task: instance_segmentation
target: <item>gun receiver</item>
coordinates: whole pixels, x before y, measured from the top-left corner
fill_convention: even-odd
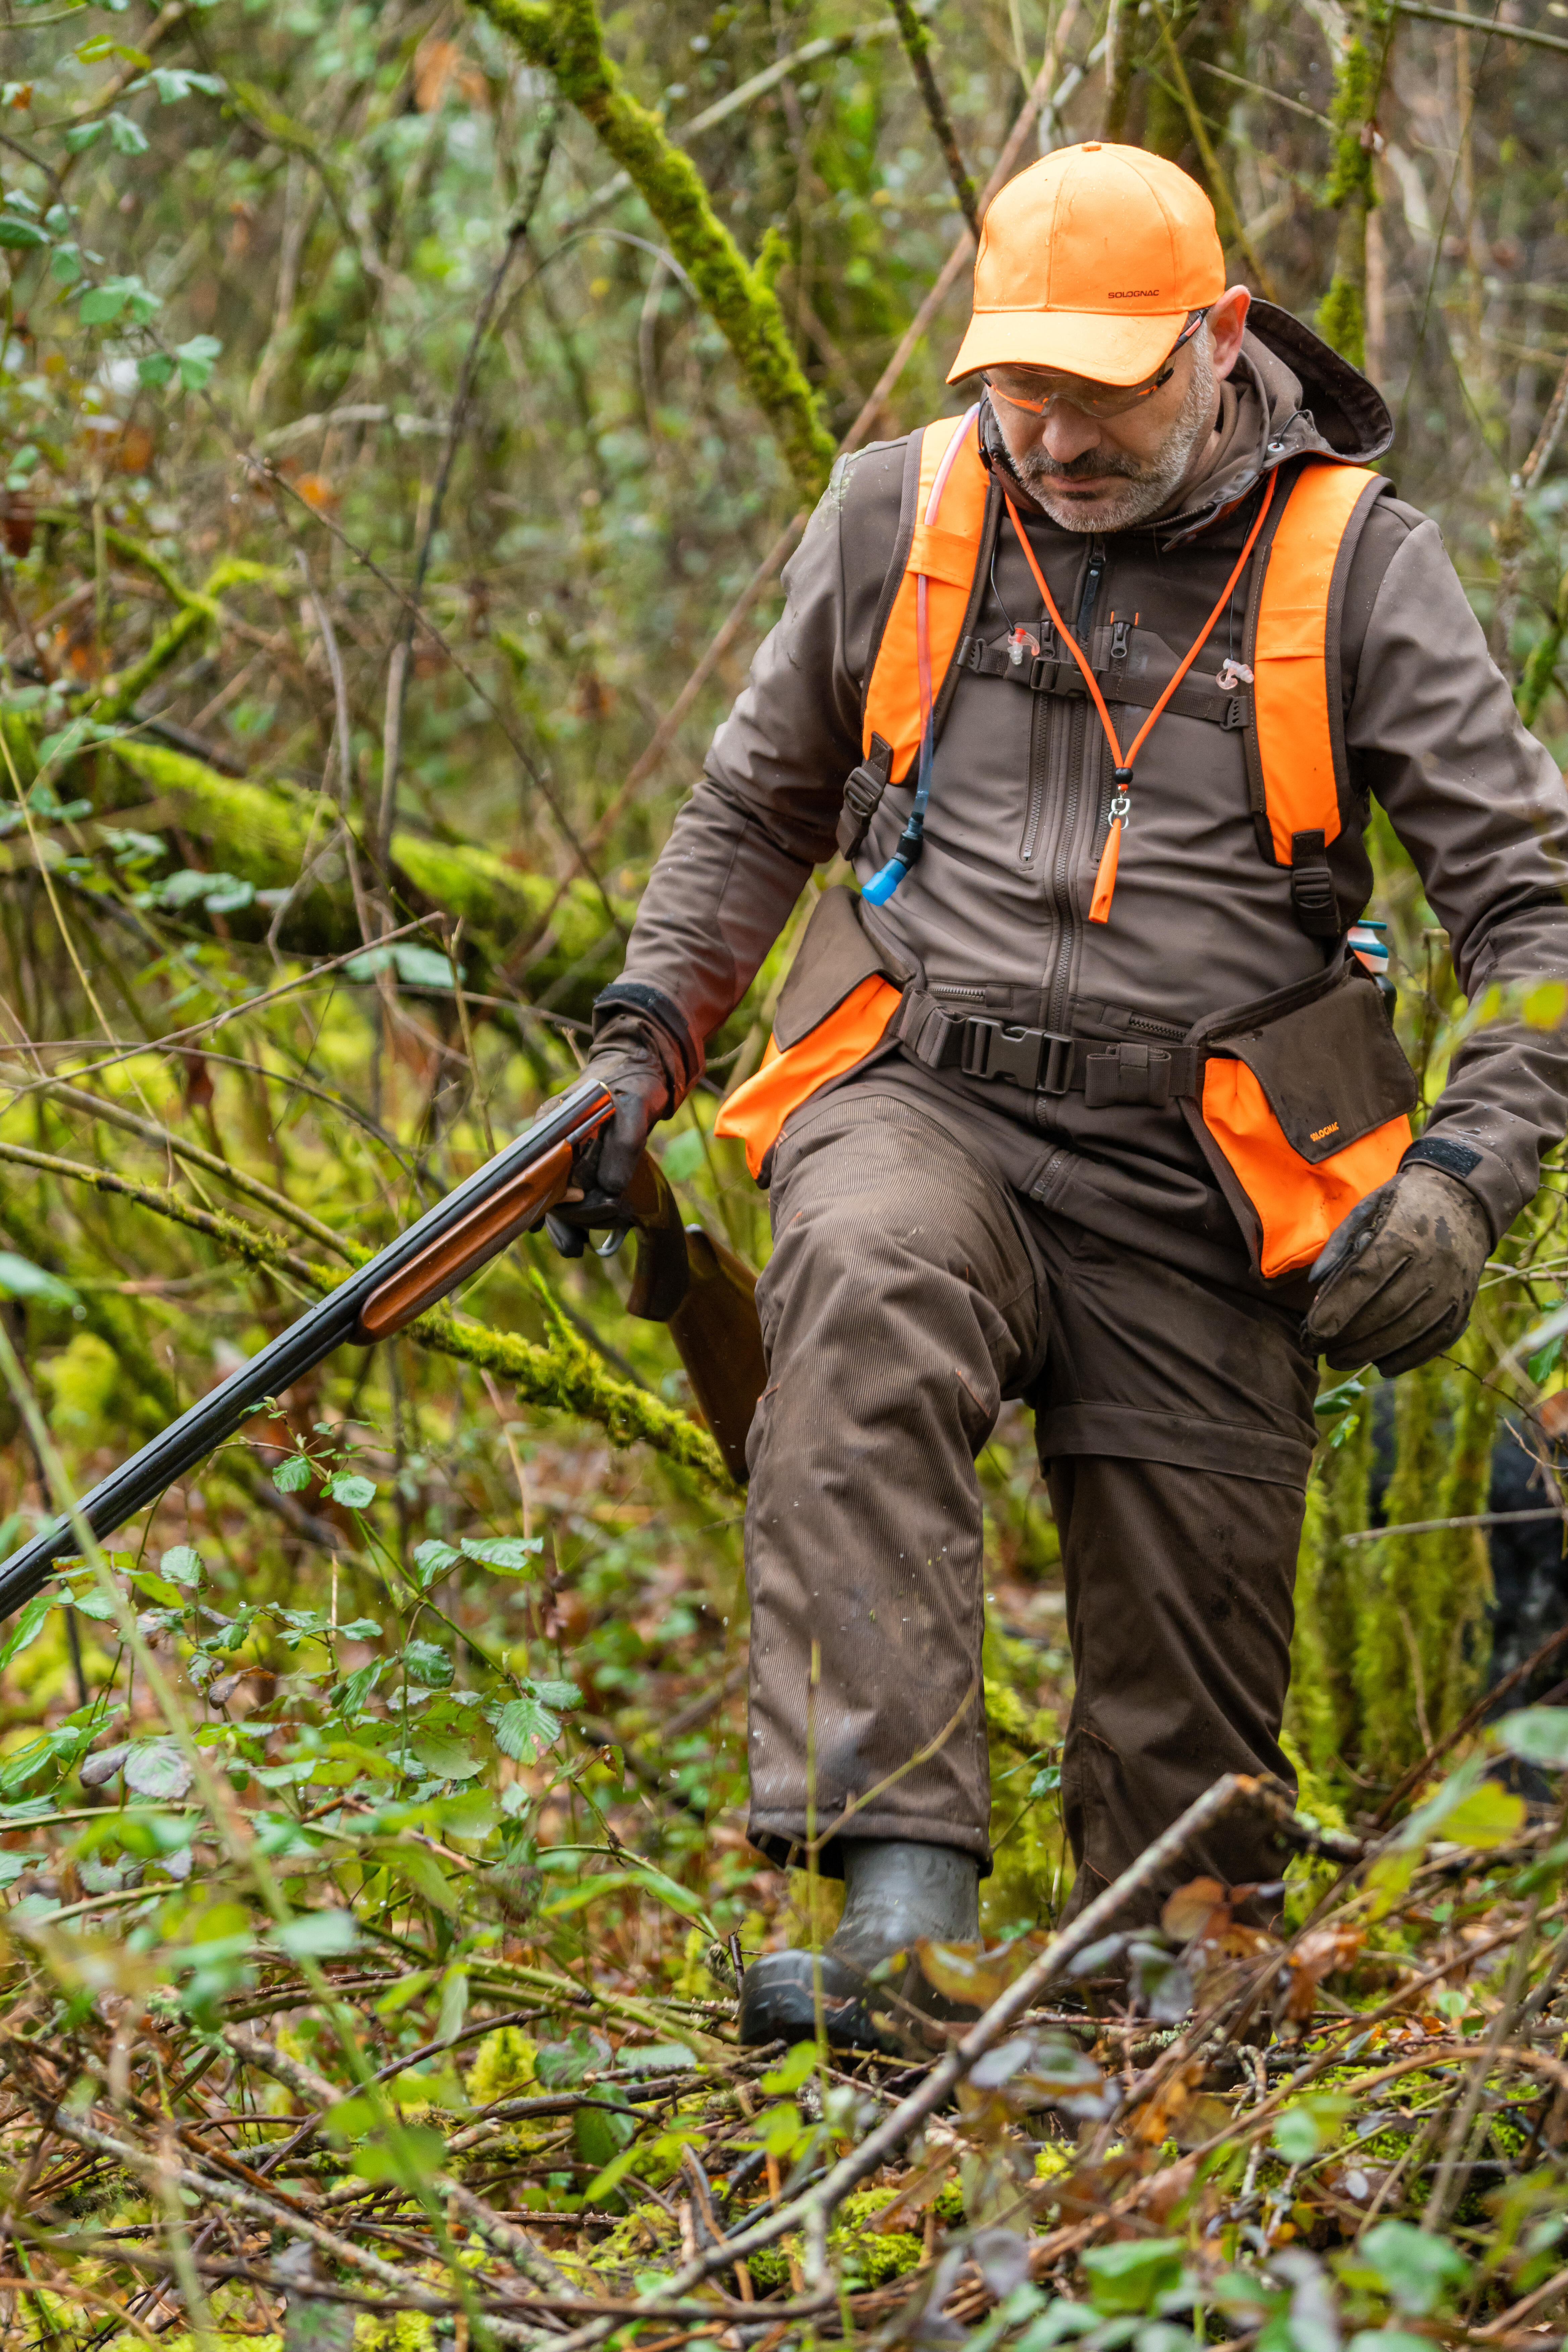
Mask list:
[[[279,1396],[341,1344],[372,1345],[395,1334],[479,1270],[525,1231],[536,1228],[573,1187],[575,1160],[615,1115],[614,1100],[601,1082],[587,1079],[552,1100],[522,1134],[82,1498],[78,1513],[99,1539],[106,1538],[205,1458],[269,1399]],[[629,1312],[668,1322],[696,1395],[733,1475],[743,1481],[745,1435],[765,1378],[751,1270],[696,1227],[683,1234],[673,1196],[656,1163],[645,1154],[623,1205],[640,1239]],[[71,1520],[48,1524],[0,1567],[0,1619],[14,1612],[44,1586],[57,1560],[80,1549]]]

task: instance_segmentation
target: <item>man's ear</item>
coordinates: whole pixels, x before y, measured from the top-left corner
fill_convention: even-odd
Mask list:
[[[1227,289],[1210,308],[1208,321],[1215,376],[1222,380],[1231,374],[1239,355],[1252,295],[1247,288],[1239,285]]]

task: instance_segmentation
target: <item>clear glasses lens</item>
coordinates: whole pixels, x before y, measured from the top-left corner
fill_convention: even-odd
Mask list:
[[[1195,334],[1207,315],[1206,308],[1191,313],[1171,349],[1162,371],[1142,383],[1128,387],[1110,386],[1068,374],[1057,375],[1043,370],[1031,376],[1031,396],[1007,392],[987,379],[993,394],[1009,405],[1043,417],[1056,403],[1073,406],[1097,419],[1109,419],[1130,413],[1171,380],[1175,354]]]

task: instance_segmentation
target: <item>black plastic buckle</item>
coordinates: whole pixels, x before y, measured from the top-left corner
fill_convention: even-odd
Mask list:
[[[1044,1039],[1041,1032],[971,1016],[966,1023],[960,1066],[966,1075],[987,1080],[1004,1080],[1033,1091],[1037,1077]]]
[[[960,1066],[965,1075],[987,1080],[999,1080],[1033,1091],[1059,1097],[1068,1091],[1072,1065],[1072,1037],[1019,1025],[1012,1025],[972,1016],[965,1024]]]

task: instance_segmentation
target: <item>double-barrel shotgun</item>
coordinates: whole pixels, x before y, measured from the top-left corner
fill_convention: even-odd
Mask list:
[[[590,1078],[553,1097],[521,1134],[83,1497],[75,1515],[103,1540],[196,1465],[256,1412],[342,1344],[374,1345],[396,1334],[562,1205],[580,1187],[582,1157],[615,1114],[614,1099],[602,1083]],[[636,1317],[667,1323],[687,1371],[695,1398],[736,1481],[745,1479],[745,1440],[765,1377],[753,1272],[699,1225],[683,1228],[676,1202],[655,1160],[645,1154],[625,1195],[601,1221],[637,1234],[637,1260],[626,1307]],[[0,1619],[15,1611],[45,1585],[57,1561],[81,1549],[75,1519],[52,1521],[0,1567]]]

